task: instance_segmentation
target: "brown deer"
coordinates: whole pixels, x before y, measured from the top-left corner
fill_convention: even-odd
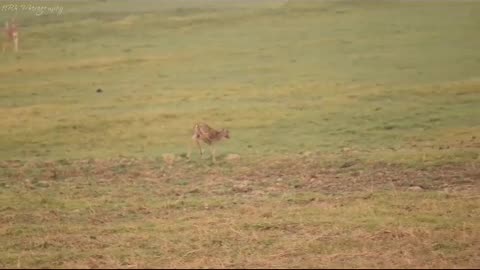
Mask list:
[[[220,141],[224,139],[230,139],[229,130],[227,129],[222,129],[219,131],[216,130],[204,123],[196,123],[193,128],[193,133],[192,140],[196,143],[200,150],[201,157],[203,157],[203,150],[201,146],[201,142],[202,142],[210,146],[211,154],[213,163],[216,163],[215,150],[215,144]],[[190,159],[192,147],[190,145],[189,151],[187,157]]]
[[[2,54],[4,53],[9,43],[13,43],[14,52],[18,52],[19,34],[19,32],[14,20],[11,21],[13,22],[6,21],[5,26],[6,41],[4,41],[2,48]]]

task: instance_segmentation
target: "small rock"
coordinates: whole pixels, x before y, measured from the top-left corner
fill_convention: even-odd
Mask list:
[[[228,154],[225,158],[225,160],[231,161],[240,159],[240,155],[236,154]]]
[[[348,161],[344,163],[339,167],[342,168],[347,168],[352,166],[356,164],[355,163],[354,161]]]
[[[273,187],[270,187],[266,188],[267,191],[271,193],[275,193],[277,190],[277,188]]]
[[[39,181],[37,184],[37,186],[42,187],[49,187],[50,185],[50,183],[46,181]]]
[[[425,190],[421,187],[419,186],[412,186],[410,187],[406,190],[410,191],[414,191],[416,192]]]
[[[162,154],[162,157],[164,161],[166,164],[171,165],[175,162],[176,158],[175,154],[169,153],[164,153],[166,154]]]
[[[265,192],[260,190],[254,190],[253,192],[252,190],[252,195],[257,196],[261,196],[265,195]]]
[[[252,190],[253,189],[246,184],[242,183],[243,184],[238,184],[233,186],[233,191],[238,192],[248,192]]]
[[[188,191],[187,193],[199,193],[202,191],[200,189],[196,188],[193,189]]]
[[[312,155],[313,153],[310,151],[306,151],[302,153],[302,155],[307,157]]]

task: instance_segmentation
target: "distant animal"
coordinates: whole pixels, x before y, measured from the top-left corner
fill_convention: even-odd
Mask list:
[[[102,93],[104,91],[100,88],[99,88],[95,91],[98,93]]]
[[[203,157],[204,152],[201,146],[202,142],[210,146],[211,154],[213,163],[216,163],[215,148],[215,144],[225,139],[230,139],[230,134],[228,129],[215,130],[215,129],[204,123],[196,123],[193,128],[192,143],[196,143],[200,150],[201,157]],[[187,157],[190,159],[192,147],[190,145],[189,151]]]
[[[14,52],[18,52],[19,35],[19,31],[16,24],[14,20],[10,21],[12,22],[6,21],[5,23],[5,27],[6,41],[3,42],[2,50],[2,54],[4,53],[7,47],[10,43],[13,43]]]

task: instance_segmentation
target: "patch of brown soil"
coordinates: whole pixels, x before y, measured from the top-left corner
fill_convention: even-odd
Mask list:
[[[161,182],[168,183],[180,180],[195,184],[199,193],[203,190],[216,193],[235,192],[280,192],[287,189],[294,189],[331,194],[347,193],[361,191],[396,190],[407,190],[414,186],[415,190],[428,191],[439,190],[448,192],[459,191],[467,191],[476,192],[480,191],[480,168],[478,163],[447,165],[423,168],[413,168],[400,165],[384,164],[364,164],[353,161],[336,166],[323,164],[313,157],[299,157],[265,161],[253,165],[239,164],[223,164],[208,166],[203,166],[182,161],[173,166],[158,160],[145,160],[129,158],[121,158],[109,160],[87,160],[25,163],[20,161],[0,161],[0,176],[8,181],[23,181],[41,183],[48,181],[80,181],[87,179],[109,183],[117,181],[142,182]]]

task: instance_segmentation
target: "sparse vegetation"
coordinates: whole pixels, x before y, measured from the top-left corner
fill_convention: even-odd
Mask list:
[[[1,268],[203,268],[474,268],[480,266],[480,200],[479,196],[480,110],[480,39],[478,35],[480,3],[467,1],[150,1],[42,1],[33,5],[63,5],[63,14],[38,16],[24,12],[17,13],[21,34],[20,53],[0,55],[0,261]],[[230,130],[231,139],[218,148],[217,164],[197,158],[185,159],[194,122],[204,121]],[[12,15],[0,10],[1,22]]]

